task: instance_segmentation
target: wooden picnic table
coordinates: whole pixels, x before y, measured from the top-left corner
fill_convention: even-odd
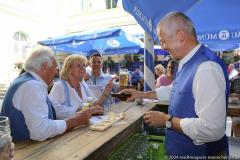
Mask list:
[[[105,159],[121,144],[132,134],[140,130],[142,125],[143,120],[142,118],[145,112],[152,109],[157,104],[153,102],[144,102],[144,106],[140,106],[133,102],[132,103],[120,102],[120,103],[112,105],[111,110],[116,113],[125,112],[125,118],[112,126],[112,127],[103,132],[89,130],[89,126],[82,126],[62,135],[47,140],[42,142],[31,141],[27,141],[16,143],[14,160],[65,160],[72,160],[89,159],[93,160],[95,159],[99,160],[101,159]],[[157,106],[161,105],[166,106],[168,103],[161,103]]]

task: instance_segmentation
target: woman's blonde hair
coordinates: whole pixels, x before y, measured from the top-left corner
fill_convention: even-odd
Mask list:
[[[162,74],[166,73],[165,72],[165,69],[162,64],[159,64],[155,66],[155,70],[159,70],[161,73]]]
[[[64,61],[64,64],[62,70],[60,72],[60,78],[64,80],[69,80],[70,76],[70,68],[71,68],[73,64],[77,63],[77,62],[81,64],[86,64],[87,60],[88,59],[84,56],[75,54],[73,55],[71,55],[67,57]]]

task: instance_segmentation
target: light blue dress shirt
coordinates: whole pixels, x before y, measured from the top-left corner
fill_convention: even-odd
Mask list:
[[[91,90],[92,86],[98,86],[98,88],[102,88],[100,92],[103,92],[105,87],[109,81],[112,77],[111,75],[107,74],[106,74],[102,72],[101,73],[99,77],[94,77],[91,72],[89,73],[87,74],[89,74],[89,78],[86,82]],[[113,101],[111,96],[110,96],[104,101],[103,105],[105,110],[109,110],[111,105]],[[100,97],[99,94],[97,95],[94,94],[98,92],[93,92],[94,96],[98,98]]]
[[[91,72],[87,74],[89,74],[89,80],[88,80],[85,82],[89,85],[91,85],[106,86],[109,80],[113,77],[110,76],[112,75],[106,74],[102,72],[101,73],[99,77],[95,77],[91,74],[93,73]]]

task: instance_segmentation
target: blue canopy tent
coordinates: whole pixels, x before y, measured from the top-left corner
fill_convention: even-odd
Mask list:
[[[177,0],[169,0],[165,1],[155,0],[148,0],[147,4],[145,0],[122,0],[123,6],[124,9],[131,14],[132,14],[137,21],[143,28],[147,34],[144,35],[150,35],[155,41],[159,41],[156,34],[156,28],[157,24],[162,17],[167,13],[173,11],[180,11],[186,13],[193,21],[195,25],[197,32],[198,36],[198,40],[207,45],[211,49],[217,51],[230,50],[234,49],[239,48],[240,38],[240,20],[238,16],[240,8],[240,0],[189,0],[181,1],[181,3]],[[148,46],[144,46],[151,49],[145,51],[145,60],[148,71],[153,71],[153,66],[151,65],[153,60],[152,56],[149,56],[150,51],[153,46],[151,41]],[[147,78],[152,76],[150,75],[146,75],[145,81],[152,85],[153,81],[152,79],[148,80]]]
[[[131,14],[132,14],[137,21],[142,27],[145,31],[145,36],[144,41],[145,39],[144,62],[144,89],[145,91],[152,90],[155,88],[154,79],[154,63],[153,65],[154,57],[154,49],[153,39],[158,42],[158,39],[156,33],[156,27],[158,23],[162,16],[163,16],[167,13],[174,10],[181,11],[185,11],[194,4],[195,4],[197,0],[189,0],[181,1],[180,5],[178,0],[167,0],[163,1],[159,0],[148,0],[147,2],[144,0],[122,0],[123,6],[124,9]]]
[[[150,34],[155,41],[159,41],[156,34],[156,28],[157,24],[163,15],[171,11],[180,11],[185,13],[192,19],[197,31],[198,40],[205,44],[210,46],[211,49],[217,51],[226,50],[230,50],[234,48],[234,47],[238,48],[240,43],[240,17],[239,19],[240,1],[238,0],[189,0],[181,1],[180,5],[178,0],[158,1],[160,0],[149,0],[147,4],[144,0],[123,0],[123,6],[126,11],[133,15],[138,22],[144,29],[148,33]]]
[[[211,49],[215,51],[231,50],[234,49],[239,48],[240,38],[240,18],[239,20],[240,0],[227,0],[229,1],[223,0],[201,0],[195,4],[195,5],[185,12],[192,20],[195,26],[197,33],[199,41],[207,45]],[[205,17],[200,13],[204,13]]]
[[[146,3],[146,0],[122,0],[124,10],[125,10],[131,14],[148,34],[150,34],[152,38],[156,41],[158,41],[157,35],[155,30],[160,19],[167,13],[171,11],[177,10],[178,11],[185,11],[195,4],[197,0],[186,0],[180,3],[179,5],[179,0],[164,0],[166,1],[158,0],[148,0]]]
[[[40,44],[48,46],[52,48],[53,50],[61,52],[72,53],[87,55],[91,55],[90,54],[93,50],[97,50],[104,55],[122,54],[137,53],[139,52],[140,48],[142,48],[143,44],[139,39],[125,33],[122,29],[116,28],[107,28],[109,29],[105,29],[88,32],[82,32],[77,34],[73,34],[50,39],[42,41],[39,41]]]

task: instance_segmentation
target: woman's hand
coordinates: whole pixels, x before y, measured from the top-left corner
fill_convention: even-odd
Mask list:
[[[97,105],[90,107],[89,110],[90,111],[92,115],[101,115],[105,112],[104,111],[103,107],[99,105]]]
[[[113,81],[118,77],[114,77],[110,79],[105,87],[105,88],[101,96],[94,104],[103,105],[104,101],[108,98],[111,93],[112,90],[114,86],[114,82]]]
[[[114,80],[119,79],[117,78],[119,77],[115,76],[110,79],[105,87],[105,89],[103,93],[103,94],[108,95],[110,94],[114,86]]]

